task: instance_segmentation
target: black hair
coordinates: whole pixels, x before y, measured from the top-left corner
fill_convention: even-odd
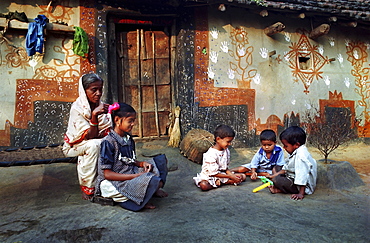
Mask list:
[[[111,114],[113,125],[113,127],[115,127],[115,123],[114,118],[117,116],[121,118],[126,117],[128,117],[132,115],[132,114],[136,114],[136,110],[130,105],[125,103],[118,103],[119,105],[119,109],[115,110],[112,110]]]
[[[297,126],[291,126],[283,131],[279,136],[280,140],[286,140],[289,144],[294,145],[297,143],[299,143],[299,145],[302,145],[306,143],[306,135],[305,131],[301,128]]]
[[[267,129],[266,129],[262,131],[260,135],[260,141],[267,140],[271,141],[276,142],[276,134],[273,130]]]
[[[220,137],[222,139],[226,137],[235,137],[235,132],[230,126],[224,125],[220,125],[215,129],[214,134],[215,141],[217,137]]]
[[[82,76],[82,85],[84,89],[84,90],[88,89],[91,84],[95,82],[100,81],[103,83],[103,79],[96,74],[94,73],[89,73]]]

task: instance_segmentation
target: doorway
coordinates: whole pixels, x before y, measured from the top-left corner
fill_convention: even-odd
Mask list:
[[[132,131],[132,135],[138,137],[161,137],[168,136],[168,128],[170,124],[171,104],[172,104],[171,87],[170,44],[170,38],[163,28],[157,28],[134,25],[124,25],[116,29],[116,35],[118,54],[118,70],[119,76],[118,85],[120,88],[118,93],[120,101],[130,104],[137,110],[137,121]]]

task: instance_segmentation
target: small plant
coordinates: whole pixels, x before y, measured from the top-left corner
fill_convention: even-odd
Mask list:
[[[320,112],[317,108],[313,108],[305,113],[303,118],[304,122],[304,126],[308,135],[307,139],[309,144],[315,147],[322,153],[324,157],[325,163],[327,163],[329,154],[339,147],[339,146],[347,143],[356,137],[355,132],[355,127],[356,125],[354,116],[348,108],[325,107],[325,110]]]

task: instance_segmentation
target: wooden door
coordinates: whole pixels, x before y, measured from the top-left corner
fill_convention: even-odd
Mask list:
[[[137,122],[132,132],[133,136],[144,137],[158,137],[168,135],[169,117],[171,109],[170,53],[169,42],[169,37],[162,31],[150,31],[142,29],[135,29],[137,30],[119,32],[119,46],[121,54],[120,63],[122,89],[121,92],[122,100],[135,108],[137,112]]]

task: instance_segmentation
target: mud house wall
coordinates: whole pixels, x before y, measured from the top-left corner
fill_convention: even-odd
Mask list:
[[[183,135],[193,128],[201,128],[212,132],[219,123],[230,124],[237,132],[237,143],[242,146],[256,144],[259,132],[266,128],[271,128],[278,132],[290,125],[299,124],[304,111],[315,108],[324,111],[326,106],[347,109],[362,120],[359,124],[358,135],[369,138],[369,80],[367,80],[369,44],[366,38],[370,30],[345,27],[333,24],[328,34],[313,40],[308,37],[309,30],[320,24],[306,19],[289,18],[283,14],[278,15],[270,14],[266,19],[256,13],[240,8],[229,8],[223,13],[212,6],[208,7],[186,7],[177,12],[176,24],[175,69],[173,81],[175,104],[181,107],[181,126]],[[87,58],[82,58],[74,54],[71,49],[73,34],[47,32],[44,56],[37,58],[34,68],[30,65],[30,59],[24,51],[26,30],[9,29],[5,35],[18,49],[13,48],[5,42],[0,45],[1,53],[0,71],[3,75],[3,86],[0,92],[0,101],[2,105],[0,112],[0,146],[30,146],[42,143],[62,143],[68,117],[69,105],[76,99],[78,76],[94,70],[106,80],[110,80],[112,69],[108,63],[114,63],[114,56],[109,56],[108,47],[113,44],[107,20],[107,11],[121,11],[110,7],[98,6],[92,1],[72,1],[47,8],[49,1],[28,5],[23,2],[2,1],[0,5],[0,12],[5,13],[12,11],[25,12],[30,20],[41,14],[46,15],[51,23],[60,20],[71,26],[80,26],[88,33],[90,50]],[[263,33],[264,28],[278,21],[283,22],[286,27],[284,31],[269,37]],[[114,100],[118,99],[113,81],[109,81],[104,95],[106,99]],[[303,56],[311,57],[304,70],[300,65],[299,59]],[[267,54],[272,51],[276,51],[273,56]],[[335,61],[329,62],[332,57]]]
[[[43,54],[30,57],[26,54],[25,41],[27,33],[27,28],[8,28],[3,35],[6,39],[2,38],[0,48],[0,71],[2,75],[2,87],[0,91],[0,100],[2,107],[0,111],[0,146],[14,146],[21,147],[45,144],[61,143],[66,129],[70,105],[77,97],[77,88],[78,78],[84,73],[95,70],[94,38],[95,34],[95,9],[92,1],[69,1],[58,4],[48,1],[40,1],[36,3],[29,3],[25,1],[1,1],[0,6],[0,12],[4,14],[11,12],[24,12],[29,20],[33,21],[39,14],[45,15],[50,23],[63,22],[72,28],[72,31],[46,31]],[[73,53],[72,44],[74,33],[72,26],[82,27],[88,34],[90,51],[87,58],[83,58]],[[0,30],[5,30],[1,26]]]
[[[0,70],[8,75],[6,82],[10,86],[0,91],[1,102],[7,109],[1,110],[0,123],[0,147],[23,147],[63,142],[63,136],[65,132],[68,120],[70,106],[77,96],[77,90],[78,78],[83,74],[93,71],[99,74],[105,81],[103,100],[107,102],[116,101],[120,99],[117,91],[122,87],[118,87],[116,64],[115,39],[114,28],[109,27],[109,14],[113,12],[117,14],[137,12],[143,6],[134,2],[123,3],[115,1],[105,1],[83,0],[80,1],[65,1],[59,2],[41,1],[36,4],[28,5],[23,1],[12,2],[8,1],[1,3],[0,10],[4,13],[11,11],[25,12],[30,20],[43,13],[51,22],[61,21],[71,26],[80,26],[86,31],[89,37],[89,52],[87,58],[79,57],[72,52],[72,46],[73,34],[47,32],[44,55],[34,59],[35,66],[31,67],[30,62],[33,58],[27,56],[24,46],[27,30],[8,29],[6,36],[17,45],[17,49],[5,44],[1,46],[2,59]],[[158,4],[149,3],[148,8],[144,12],[151,11]],[[15,61],[8,58],[10,54]],[[23,35],[16,35],[19,31]]]
[[[241,144],[252,145],[256,141],[255,137],[264,129],[269,128],[278,132],[291,124],[300,124],[300,115],[312,109],[325,110],[325,106],[351,109],[352,115],[352,122],[355,123],[355,117],[361,120],[358,131],[359,137],[369,137],[369,81],[367,80],[369,43],[365,37],[369,34],[367,30],[332,25],[328,34],[313,40],[308,37],[313,25],[321,25],[308,19],[289,18],[284,15],[271,15],[267,18],[241,8],[230,8],[223,12],[218,11],[216,7],[194,9],[194,20],[190,21],[191,13],[185,18],[192,25],[187,31],[183,30],[179,37],[184,43],[178,42],[178,52],[183,54],[179,60],[179,80],[178,99],[182,109],[182,128],[184,134],[192,128],[202,128],[212,132],[219,123],[230,124],[237,132],[237,139]],[[279,21],[286,26],[284,31],[270,37],[264,34],[264,28]],[[310,58],[307,63],[299,63],[302,57]],[[271,51],[277,52],[269,57]],[[328,60],[335,57],[335,61]]]

